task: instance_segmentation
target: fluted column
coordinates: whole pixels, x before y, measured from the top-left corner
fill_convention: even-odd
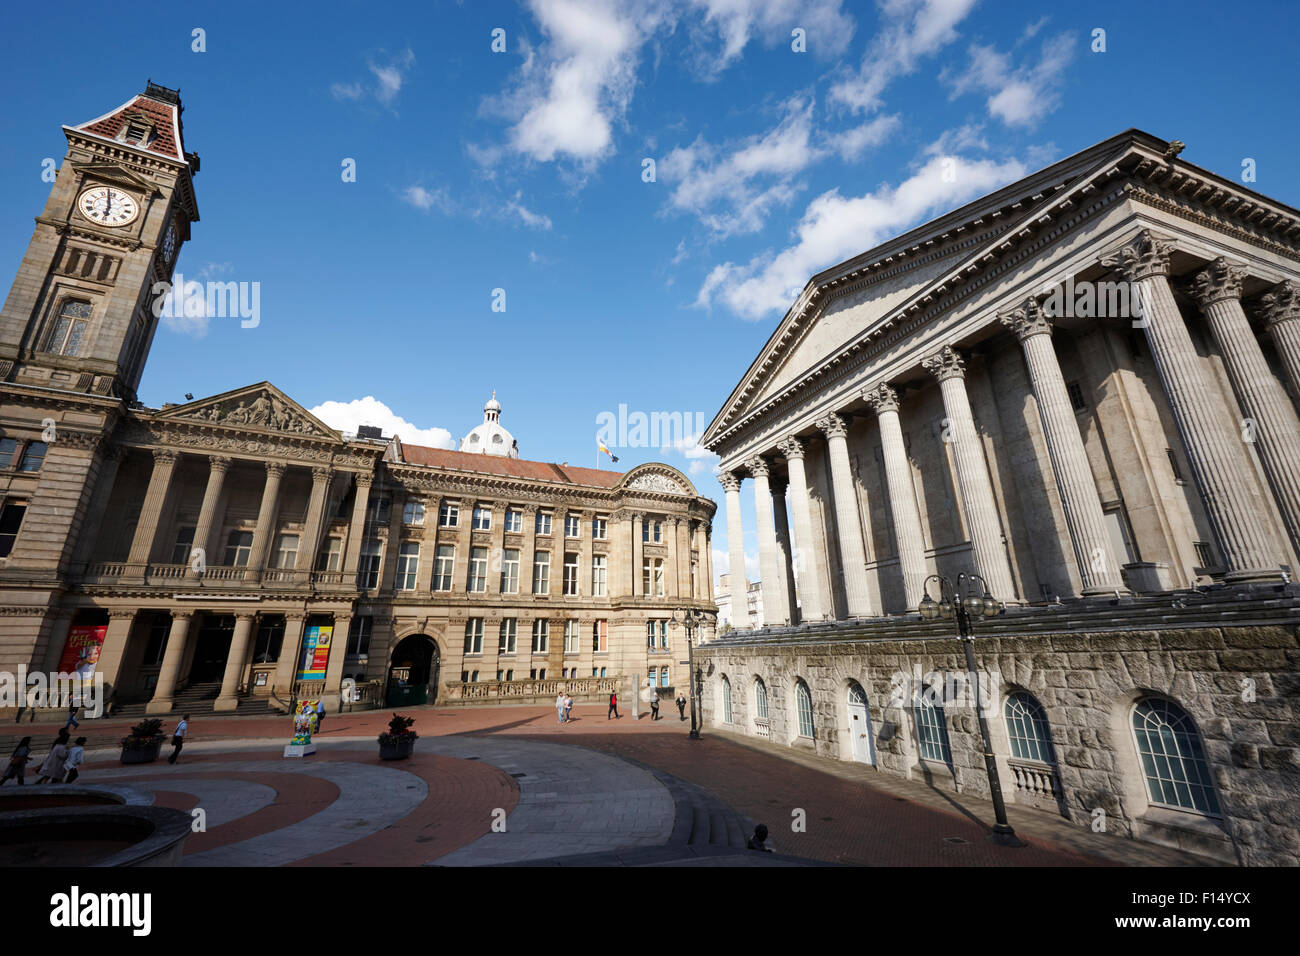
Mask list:
[[[964,379],[964,362],[955,350],[945,345],[936,355],[923,360],[922,366],[939,380],[943,399],[949,436],[954,448],[959,488],[968,525],[976,571],[985,581],[995,598],[1011,603],[1017,598],[1003,537],[994,493],[980,439],[975,427]]]
[[[645,516],[640,512],[631,512],[632,543],[632,588],[630,593],[636,597],[646,597],[643,579],[643,532]]]
[[[222,456],[210,456],[208,460],[210,470],[193,538],[192,550],[189,561],[190,567],[185,574],[192,578],[198,577],[200,573],[195,567],[193,549],[201,549],[202,567],[206,567],[210,563],[209,556],[212,544],[211,540],[216,511],[220,499],[225,477],[231,465],[231,458]]]
[[[676,538],[677,582],[678,595],[684,599],[691,599],[695,596],[691,592],[691,548],[689,530],[689,519],[685,517],[674,517]]]
[[[1294,395],[1300,402],[1300,283],[1286,279],[1260,298],[1259,311],[1286,369]]]
[[[863,393],[863,397],[876,413],[881,439],[889,501],[901,571],[904,583],[906,605],[909,610],[918,608],[924,595],[924,583],[927,573],[923,531],[899,416],[899,401],[896,391],[885,383]]]
[[[1239,437],[1231,431],[1202,374],[1200,360],[1180,313],[1168,281],[1170,241],[1144,231],[1115,254],[1101,260],[1102,264],[1121,273],[1128,281],[1137,284],[1143,308],[1145,331],[1152,355],[1187,454],[1193,475],[1220,547],[1229,581],[1273,580],[1282,576],[1267,529],[1242,492],[1249,485]]]
[[[794,540],[793,561],[796,573],[796,588],[801,610],[801,622],[825,620],[828,615],[824,597],[824,590],[813,545],[811,507],[806,480],[804,446],[798,438],[790,437],[778,445],[779,452],[786,458],[789,478],[788,487],[794,524]]]
[[[836,523],[849,617],[866,617],[872,614],[866,570],[866,558],[855,485],[847,448],[847,422],[840,415],[832,413],[816,422],[816,426],[825,434],[829,453],[833,493],[835,501]]]
[[[1277,504],[1293,547],[1300,551],[1300,422],[1288,396],[1267,362],[1241,305],[1240,297],[1245,268],[1220,257],[1194,275],[1189,289],[1205,316],[1220,349],[1233,388],[1243,413],[1254,425],[1243,426],[1241,438],[1256,443],[1264,469],[1272,485]]]
[[[249,654],[251,633],[256,615],[252,613],[237,613],[232,639],[223,676],[222,688],[214,704],[215,711],[232,711],[237,709],[239,682]]]
[[[360,554],[366,530],[365,522],[373,476],[369,473],[355,473],[356,493],[349,528],[344,565],[344,580],[350,588],[356,586]],[[457,556],[458,572],[466,566],[468,555],[463,548],[457,547]],[[469,515],[462,511],[460,521],[464,527],[470,520]]]
[[[312,468],[313,484],[309,502],[307,516],[297,558],[296,569],[300,571],[311,572],[315,570],[317,556],[324,526],[329,489],[333,476],[332,469],[322,466]],[[436,514],[433,519],[436,525]]]
[[[794,624],[799,622],[797,597],[795,583],[794,553],[791,539],[786,497],[787,483],[773,478],[770,481],[772,496],[776,538],[778,548],[777,553],[780,576],[785,589],[785,599],[789,622]]]
[[[773,500],[769,478],[770,468],[768,462],[757,455],[745,463],[754,480],[754,491],[763,602],[763,626],[778,626],[790,622],[787,589],[782,571],[773,513]]]
[[[106,510],[111,497],[119,467],[125,451],[117,446],[110,445],[103,450],[100,467],[96,475],[93,494],[82,524],[81,532],[74,551],[72,564],[75,572],[82,572],[94,556]]]
[[[1107,532],[1096,485],[1066,386],[1051,339],[1052,324],[1035,299],[1029,298],[1023,306],[1000,315],[1000,322],[1016,334],[1021,343],[1040,416],[1048,451],[1077,562],[1084,596],[1107,594],[1127,590]]]
[[[265,566],[267,551],[274,536],[280,485],[287,466],[279,462],[267,462],[265,466],[266,470],[266,478],[253,537],[248,565],[250,571],[256,573]]]
[[[152,556],[159,523],[180,455],[169,449],[154,449],[154,463],[149,483],[145,494],[128,558],[132,575],[142,577]]]
[[[191,624],[194,612],[187,610],[173,612],[171,626],[163,659],[153,697],[146,707],[146,712],[150,714],[167,713],[171,711],[173,703],[172,699],[181,666],[187,646]]]
[[[725,492],[729,562],[729,588],[732,600],[732,613],[734,621],[741,622],[747,618],[747,585],[743,539],[742,514],[740,498],[741,477],[724,471],[719,477],[719,481]]]

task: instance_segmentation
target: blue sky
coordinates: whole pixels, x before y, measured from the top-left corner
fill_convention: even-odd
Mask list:
[[[592,465],[597,416],[620,408],[713,416],[808,276],[966,201],[1133,125],[1188,144],[1182,158],[1235,179],[1245,158],[1255,159],[1258,191],[1300,207],[1300,129],[1293,123],[1297,16],[1291,3],[1088,4],[891,0],[879,5],[825,0],[466,3],[317,3],[296,10],[235,1],[174,7],[78,3],[7,5],[0,34],[0,72],[7,95],[0,141],[0,264],[13,276],[48,192],[40,161],[65,153],[61,124],[90,120],[143,90],[146,78],[182,90],[187,147],[203,158],[196,185],[201,218],[178,264],[186,278],[260,282],[261,323],[251,330],[228,318],[160,327],[140,391],[149,406],[268,379],[339,428],[372,422],[409,440],[445,444],[467,433],[494,388],[524,457]],[[621,467],[662,459],[690,473],[702,493],[722,502],[710,456],[685,449],[615,448]],[[942,185],[933,165],[945,156],[959,159],[959,182]],[[726,568],[725,513],[715,523],[715,567]],[[356,160],[356,182],[342,182],[341,163]],[[493,289],[505,289],[505,312],[492,311]],[[1105,30],[1105,53],[1092,52],[1094,29]],[[491,51],[496,28],[504,31],[506,53]],[[807,52],[794,52],[792,30],[802,29]],[[193,52],[193,29],[204,30],[205,52]],[[655,160],[655,182],[644,182],[645,159]]]

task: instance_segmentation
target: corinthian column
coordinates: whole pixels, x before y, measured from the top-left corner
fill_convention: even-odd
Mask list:
[[[333,471],[327,467],[317,466],[312,469],[313,483],[304,530],[298,553],[296,566],[299,571],[310,572],[315,571],[315,564],[321,538],[321,534],[325,524],[329,488],[333,478]],[[427,558],[421,564],[431,566],[433,562],[431,558]]]
[[[1036,300],[1030,297],[1023,306],[1000,315],[1000,322],[1016,334],[1022,345],[1028,370],[1081,579],[1083,596],[1106,594],[1127,590],[1109,539],[1095,482],[1064,379],[1051,340],[1052,325]]]
[[[237,709],[239,682],[249,654],[251,633],[256,615],[252,613],[238,613],[236,619],[233,634],[223,675],[222,687],[214,705],[214,711],[233,711]]]
[[[854,480],[847,449],[847,426],[845,418],[833,413],[815,422],[816,426],[825,434],[828,447],[836,515],[836,523],[849,617],[865,617],[872,615],[865,564],[866,560]]]
[[[1116,270],[1138,287],[1147,341],[1189,459],[1189,464],[1222,553],[1229,581],[1275,580],[1282,576],[1269,533],[1242,491],[1249,486],[1239,438],[1228,427],[1202,373],[1199,359],[1168,282],[1170,241],[1144,231],[1114,254],[1101,260],[1102,265]]]
[[[267,462],[265,483],[254,533],[248,564],[249,570],[254,573],[260,571],[265,564],[267,552],[274,534],[279,492],[286,465],[278,462]]]
[[[1300,400],[1300,284],[1287,279],[1261,297],[1259,312],[1267,327],[1288,374],[1294,395]]]
[[[231,465],[231,458],[212,455],[209,459],[209,474],[192,543],[192,549],[201,549],[202,566],[206,567],[209,562],[208,556],[211,549],[211,539],[215,516],[225,477]],[[200,573],[194,566],[191,553],[190,569],[185,573],[190,577],[198,577]]]
[[[1293,547],[1300,549],[1300,422],[1289,399],[1265,358],[1240,302],[1241,285],[1246,269],[1221,257],[1193,276],[1189,289],[1204,314],[1222,353],[1232,386],[1245,417],[1254,425],[1243,424],[1241,439],[1255,442]]]
[[[132,576],[143,576],[147,566],[152,557],[161,514],[169,491],[176,466],[180,459],[179,453],[168,449],[154,449],[154,465],[141,509],[128,559]]]
[[[927,575],[923,532],[899,417],[899,402],[896,391],[885,383],[864,392],[863,397],[877,414],[883,454],[889,500],[908,609],[918,608],[924,596],[924,582]]]
[[[727,520],[727,535],[729,558],[729,587],[732,600],[732,610],[733,620],[740,622],[747,618],[747,587],[743,541],[742,514],[740,496],[741,478],[729,472],[723,472],[719,477],[719,482],[724,489]]]
[[[172,709],[175,686],[188,643],[190,627],[194,612],[187,609],[173,612],[171,625],[153,697],[146,707],[146,714],[168,713]]]
[[[789,487],[794,523],[794,561],[797,577],[797,592],[801,607],[803,621],[818,621],[826,619],[827,614],[823,588],[813,547],[811,508],[807,486],[803,443],[793,436],[780,443],[778,449],[788,462]]]
[[[787,484],[776,479],[770,479],[772,496],[779,571],[785,591],[785,597],[789,623],[793,624],[797,623],[797,597],[795,589],[794,566],[786,498]]]
[[[939,380],[947,420],[946,424],[954,452],[959,488],[968,525],[976,571],[984,580],[996,599],[1009,602],[1017,597],[1002,533],[996,501],[980,439],[975,427],[964,380],[964,361],[953,348],[945,346],[936,354],[922,361],[922,366]]]
[[[789,622],[788,600],[784,579],[782,575],[773,514],[773,502],[769,479],[769,463],[762,458],[757,456],[744,463],[753,477],[760,565],[762,580],[763,610],[763,626],[783,625]]]

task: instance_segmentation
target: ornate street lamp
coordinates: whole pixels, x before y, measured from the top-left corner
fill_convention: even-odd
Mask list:
[[[983,745],[985,765],[995,812],[995,823],[992,834],[993,841],[1007,846],[1025,846],[1008,822],[996,762],[992,748],[990,734],[979,691],[979,680],[973,649],[972,618],[997,616],[1002,610],[1002,604],[991,595],[987,583],[980,575],[960,573],[954,589],[951,580],[941,575],[930,575],[923,584],[924,597],[917,608],[923,621],[956,619],[968,670],[974,683],[975,707]],[[928,587],[931,580],[939,581],[941,594],[938,603],[929,595]]]
[[[693,640],[697,629],[711,618],[709,614],[700,610],[678,607],[672,612],[671,623],[673,628],[684,627],[688,646],[688,684],[691,718],[691,728],[688,736],[692,739],[699,739],[702,719],[697,719],[697,700],[702,694],[702,674],[696,671],[693,659]]]

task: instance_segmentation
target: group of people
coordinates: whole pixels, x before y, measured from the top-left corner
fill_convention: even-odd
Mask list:
[[[571,696],[566,692],[561,691],[557,696],[555,704],[559,723],[569,722],[574,701]],[[609,699],[607,719],[621,719],[618,709],[618,700],[616,692],[611,692]],[[678,708],[680,719],[684,721],[687,699],[679,692],[675,702]],[[659,699],[657,694],[650,700],[652,720],[659,720]]]
[[[36,783],[73,783],[79,775],[79,769],[84,760],[85,737],[78,737],[69,744],[71,732],[69,726],[60,730],[48,754],[40,767]],[[11,779],[16,779],[19,786],[23,785],[28,764],[32,759],[32,736],[24,736],[13,751],[0,781],[1,785]]]
[[[557,696],[555,704],[559,723],[569,722],[574,702],[572,697],[565,692],[560,692]]]

